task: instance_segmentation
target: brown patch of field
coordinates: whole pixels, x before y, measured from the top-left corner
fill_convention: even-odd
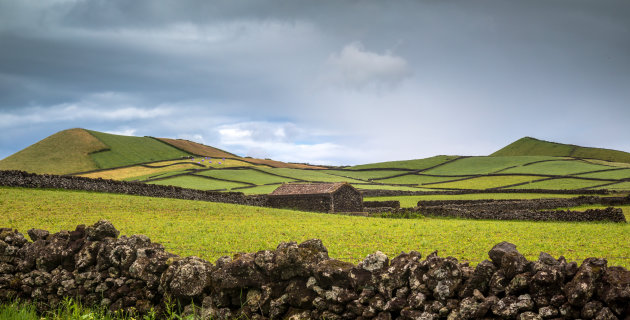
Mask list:
[[[64,174],[87,171],[97,169],[97,166],[89,155],[90,153],[106,149],[109,147],[82,128],[76,128],[58,132],[4,159],[0,161],[0,170],[21,170],[35,173]]]
[[[304,164],[292,163],[288,163],[267,159],[245,158],[241,158],[242,160],[253,163],[278,168],[284,168],[307,169],[326,169],[328,168],[317,166]]]
[[[220,149],[187,140],[180,139],[160,138],[155,138],[157,139],[189,153],[206,157],[223,158],[238,158],[238,156],[227,152]]]

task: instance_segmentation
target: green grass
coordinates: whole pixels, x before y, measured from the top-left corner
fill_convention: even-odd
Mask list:
[[[54,134],[0,161],[0,170],[21,170],[36,173],[63,174],[88,171],[98,169],[96,164],[88,154],[108,147],[83,129],[69,129]]]
[[[557,198],[570,198],[580,196],[578,195],[556,194],[515,193],[476,193],[474,194],[446,195],[424,195],[402,196],[367,197],[364,198],[364,201],[376,201],[395,200],[400,201],[402,207],[415,207],[418,201],[425,200],[423,201],[432,200],[483,200],[494,199],[498,200],[511,199],[534,199]]]
[[[229,180],[239,181],[258,185],[274,183],[280,183],[294,181],[296,180],[276,176],[268,174],[255,170],[250,170],[240,169],[236,170],[224,169],[214,170],[203,171],[195,174],[202,175],[217,178]]]
[[[323,172],[328,174],[349,177],[357,179],[365,180],[383,178],[401,174],[405,173],[405,171],[389,170],[360,171],[336,170],[325,170]]]
[[[630,182],[621,182],[615,184],[604,186],[597,188],[598,189],[604,189],[620,191],[625,191],[630,190]]]
[[[444,175],[475,175],[493,173],[512,166],[521,166],[521,165],[537,161],[555,159],[551,157],[533,156],[511,157],[475,157],[463,158],[436,168],[423,172],[427,174]],[[503,170],[501,173],[505,173]]]
[[[423,159],[410,160],[398,161],[393,161],[359,165],[350,167],[347,169],[361,169],[384,168],[399,168],[415,170],[419,170],[428,168],[445,162],[454,159],[458,158],[458,156],[449,156],[441,155]]]
[[[428,183],[438,182],[452,180],[462,178],[460,177],[439,177],[423,175],[413,174],[406,175],[387,179],[379,180],[376,181],[380,183],[403,184],[409,184],[420,185]]]
[[[24,303],[16,300],[9,302],[0,304],[0,319],[5,320],[40,320],[44,319],[53,320],[134,320],[138,319],[147,320],[161,319],[168,320],[194,320],[192,315],[184,317],[180,315],[182,313],[174,306],[169,306],[165,315],[158,316],[152,309],[140,318],[136,315],[129,314],[122,311],[112,313],[104,308],[95,306],[91,307],[87,307],[71,298],[67,297],[52,309],[42,314],[38,314],[33,303]]]
[[[430,191],[430,189],[416,187],[398,186],[383,185],[375,184],[352,184],[355,188],[362,189],[372,189],[391,190],[412,191]]]
[[[514,142],[492,154],[491,156],[516,156],[533,155],[556,156],[597,159],[614,162],[619,162],[630,163],[630,153],[614,150],[598,148],[591,148],[545,141],[529,137],[525,137]]]
[[[557,161],[550,161],[537,163],[525,166],[522,166],[505,170],[501,173],[515,173],[538,174],[561,175],[566,175],[586,172],[599,170],[610,169],[610,167],[573,160],[561,160]]]
[[[327,174],[323,171],[319,170],[307,170],[288,168],[259,168],[260,170],[271,173],[292,178],[299,180],[311,181],[324,182],[364,182],[359,180],[348,178]]]
[[[191,175],[187,175],[185,176],[179,176],[162,180],[148,182],[149,184],[166,185],[176,186],[184,188],[189,188],[203,190],[214,190],[227,189],[229,190],[236,187],[241,187],[246,186],[246,184],[231,182],[209,179],[197,176]]]
[[[501,187],[536,180],[540,179],[540,177],[532,176],[483,176],[470,179],[429,185],[426,187],[437,188],[471,189],[478,189],[482,190],[485,189]],[[519,186],[515,188],[521,187]]]
[[[512,242],[529,260],[535,260],[541,250],[556,257],[563,255],[570,260],[581,261],[587,257],[607,257],[610,265],[630,266],[630,261],[619,257],[629,257],[630,249],[620,243],[630,243],[630,224],[469,220],[440,218],[408,219],[388,219],[302,212],[276,209],[194,201],[72,191],[44,190],[0,187],[0,220],[4,227],[15,228],[24,233],[31,228],[40,228],[53,231],[73,229],[79,224],[92,224],[101,219],[108,219],[120,230],[122,235],[143,234],[164,245],[168,251],[185,256],[196,255],[213,262],[221,256],[238,252],[254,252],[260,250],[273,250],[282,241],[302,241],[313,238],[321,239],[332,257],[355,263],[377,250],[381,250],[391,258],[403,251],[417,250],[425,256],[436,249],[441,256],[451,256],[476,263],[488,258],[487,253],[492,246],[502,241]]]
[[[94,136],[108,146],[111,150],[91,154],[92,159],[94,160],[99,168],[111,168],[129,165],[146,162],[174,159],[189,155],[188,153],[181,151],[165,143],[155,139],[147,137],[138,137],[117,135],[88,130]]]
[[[619,169],[621,170],[616,170],[610,171],[576,175],[576,176],[583,177],[587,177],[605,179],[614,179],[612,180],[630,178],[630,169]]]
[[[568,178],[557,178],[559,179],[543,180],[545,181],[534,182],[524,185],[519,186],[516,188],[523,189],[541,189],[564,190],[569,190],[585,188],[595,186],[606,183],[606,181],[597,181],[587,180]]]

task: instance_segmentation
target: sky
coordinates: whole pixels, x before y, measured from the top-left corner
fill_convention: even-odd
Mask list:
[[[119,134],[189,139],[241,155],[315,164],[345,165],[430,157],[436,155],[487,155],[524,136],[557,142],[630,151],[630,0],[492,0],[336,1],[279,0],[275,1],[203,0],[0,0],[0,160],[58,131],[75,127]]]

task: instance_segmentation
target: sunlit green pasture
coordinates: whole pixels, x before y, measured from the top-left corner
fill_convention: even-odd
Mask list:
[[[507,169],[501,173],[528,173],[541,174],[560,175],[564,175],[580,173],[599,170],[610,169],[610,167],[585,162],[577,160],[562,160],[558,161],[549,161],[531,164],[530,165]]]
[[[410,174],[397,177],[379,180],[376,181],[380,183],[403,184],[418,185],[437,182],[447,181],[464,178],[462,177],[442,177],[430,176],[419,174]]]
[[[163,142],[149,137],[135,137],[110,134],[91,130],[86,130],[110,148],[108,151],[94,153],[90,155],[99,168],[111,168],[140,163],[147,162],[180,158],[189,154]]]
[[[519,189],[543,189],[564,190],[568,190],[586,188],[604,184],[608,181],[585,180],[581,179],[567,178],[556,178],[558,179],[543,180],[535,181],[531,183],[523,185],[518,186]]]
[[[501,187],[521,183],[533,181],[540,179],[542,177],[532,176],[483,176],[470,179],[435,184],[431,184],[430,187],[435,188],[444,188],[467,189],[484,189]]]
[[[558,158],[543,156],[496,156],[494,157],[471,157],[459,159],[457,160],[424,172],[425,174],[446,175],[477,175],[497,172],[513,166],[520,166],[537,161],[556,159]]]
[[[342,177],[326,173],[322,170],[308,170],[288,168],[260,168],[260,170],[274,174],[292,178],[299,180],[318,182],[364,182],[362,181],[351,178]]]
[[[620,170],[615,170],[600,172],[576,175],[576,176],[583,177],[595,178],[606,179],[621,179],[630,178],[630,169],[618,169]]]
[[[362,180],[377,179],[403,174],[405,173],[405,171],[395,170],[379,170],[361,171],[339,170],[326,170],[321,172],[323,172],[328,174],[341,176],[344,177],[349,177]]]
[[[215,190],[226,189],[228,190],[233,188],[247,186],[247,184],[234,182],[216,180],[193,175],[186,175],[184,176],[178,176],[162,180],[148,182],[149,184],[166,185],[188,188],[203,190]]]
[[[385,168],[400,168],[405,169],[420,170],[432,167],[446,162],[457,158],[460,156],[448,156],[443,155],[422,159],[411,160],[393,161],[376,163],[353,166],[347,169],[362,169]]]
[[[238,169],[231,170],[229,169],[222,170],[210,170],[202,171],[195,174],[222,179],[237,181],[259,185],[266,184],[275,183],[279,183],[295,181],[294,179],[286,178],[273,175],[262,172],[256,170]]]
[[[0,191],[0,220],[3,227],[15,228],[24,233],[31,228],[43,228],[54,232],[64,229],[73,229],[78,224],[92,224],[100,219],[109,219],[120,230],[122,235],[145,234],[154,241],[163,243],[168,250],[180,255],[196,255],[212,261],[223,255],[274,248],[282,241],[302,241],[312,238],[321,239],[332,257],[355,263],[361,260],[368,254],[380,250],[392,257],[403,251],[416,250],[425,255],[437,249],[442,256],[451,256],[476,263],[488,258],[486,253],[495,244],[502,241],[512,242],[529,259],[536,259],[541,250],[556,256],[563,255],[569,259],[581,262],[586,257],[607,257],[610,265],[630,266],[630,249],[623,244],[630,243],[630,224],[505,221],[473,220],[437,218],[411,219],[388,219],[314,213],[195,201],[84,192],[14,188],[2,187]]]

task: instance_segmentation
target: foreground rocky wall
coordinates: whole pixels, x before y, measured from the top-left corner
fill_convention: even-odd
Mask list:
[[[48,188],[102,192],[157,197],[207,201],[249,205],[264,206],[266,203],[266,196],[246,196],[240,192],[227,192],[207,191],[170,186],[155,185],[142,183],[103,179],[93,179],[84,177],[52,175],[45,174],[41,175],[22,171],[11,170],[5,171],[0,170],[0,186],[35,188]]]
[[[630,319],[630,272],[622,267],[608,266],[605,258],[588,258],[580,265],[542,253],[536,261],[528,261],[511,243],[501,242],[488,251],[489,258],[472,267],[452,257],[441,258],[434,252],[423,259],[418,252],[403,253],[391,259],[378,251],[356,265],[331,258],[320,240],[314,239],[299,243],[281,243],[276,249],[219,258],[214,264],[196,257],[180,257],[165,251],[162,246],[141,235],[116,237],[120,234],[109,221],[102,220],[91,226],[79,226],[74,230],[50,234],[45,230],[32,229],[28,231],[31,243],[19,232],[9,229],[0,229],[0,301],[5,302],[15,298],[34,302],[40,310],[46,310],[67,296],[77,298],[87,304],[142,313],[152,310],[162,311],[166,300],[184,305],[184,314],[195,313],[203,319],[384,319]]]

